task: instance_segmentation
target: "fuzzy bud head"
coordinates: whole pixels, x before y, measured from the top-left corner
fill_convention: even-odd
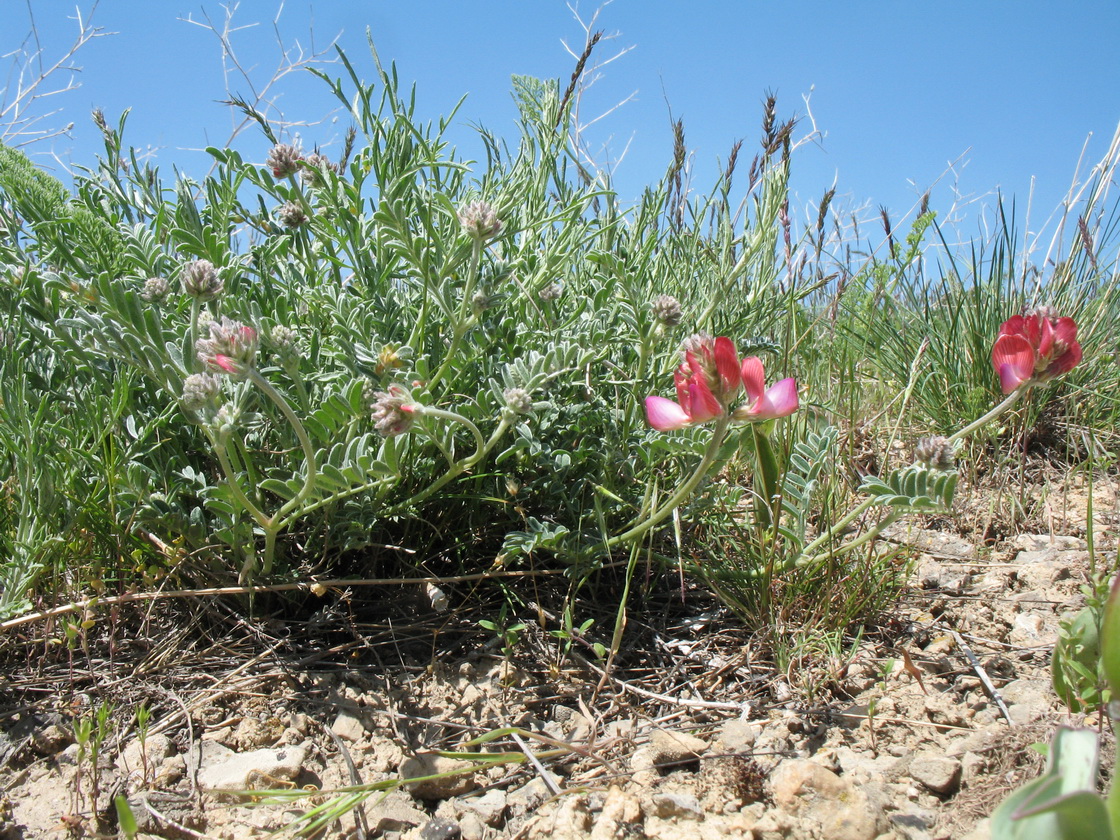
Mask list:
[[[270,151],[266,160],[266,164],[272,171],[275,178],[285,178],[297,173],[302,159],[302,154],[298,148],[289,144],[277,144]]]
[[[917,462],[931,469],[942,471],[949,471],[955,468],[956,444],[943,436],[930,436],[919,439],[915,446],[914,455]]]
[[[167,300],[171,291],[171,287],[166,278],[160,277],[151,277],[146,280],[142,289],[139,294],[142,299],[149,302],[157,305]]]
[[[181,402],[184,408],[188,410],[201,410],[215,401],[220,391],[220,377],[214,374],[206,373],[190,374],[184,381]]]
[[[542,301],[546,302],[555,301],[561,296],[562,288],[559,283],[553,283],[540,290],[539,297]]]
[[[492,206],[487,202],[479,200],[472,202],[461,209],[457,215],[464,232],[469,236],[481,242],[499,235],[502,229],[502,224]]]
[[[385,437],[395,436],[408,431],[414,422],[417,407],[406,390],[401,386],[392,384],[387,391],[379,391],[374,394],[375,400],[372,406],[372,415],[377,431]]]
[[[675,326],[680,323],[683,315],[680,302],[671,295],[663,294],[654,300],[651,307],[655,318],[662,324],[666,326]]]
[[[492,307],[492,300],[491,296],[482,291],[477,291],[472,297],[471,302],[472,309],[477,315]]]
[[[287,201],[279,208],[277,212],[279,219],[284,226],[290,229],[294,229],[304,225],[309,221],[308,217],[303,207],[299,202],[293,201]]]
[[[310,186],[319,187],[323,185],[324,181],[322,173],[328,171],[335,173],[339,173],[339,166],[324,155],[317,152],[312,152],[303,158],[300,167],[301,180]]]
[[[533,401],[531,395],[525,389],[516,387],[505,390],[503,394],[507,407],[516,414],[525,414],[532,410],[533,406]]]
[[[213,372],[227,374],[239,379],[245,377],[254,363],[258,347],[258,337],[255,329],[222,316],[221,321],[212,321],[209,326],[210,338],[199,338],[195,345],[198,358]]]
[[[224,284],[213,264],[209,261],[200,259],[192,261],[183,266],[181,277],[182,284],[185,294],[201,302],[206,302],[214,299],[220,295],[224,288]]]

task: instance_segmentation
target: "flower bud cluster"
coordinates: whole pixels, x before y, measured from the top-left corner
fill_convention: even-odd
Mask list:
[[[915,446],[914,455],[917,462],[929,468],[941,471],[949,471],[955,468],[956,444],[943,436],[930,436],[919,439]]]
[[[283,325],[275,325],[269,334],[269,343],[276,354],[279,358],[282,365],[287,365],[299,359],[301,354],[296,332]]]
[[[224,283],[213,264],[205,259],[191,261],[182,267],[181,280],[184,292],[188,295],[201,303],[210,301],[218,297],[224,291]]]
[[[681,322],[683,315],[680,302],[674,297],[664,293],[654,300],[651,306],[654,317],[662,324],[666,326],[676,326]]]
[[[270,151],[265,164],[271,169],[275,178],[285,178],[295,174],[299,169],[303,157],[301,151],[295,146],[288,144],[277,144]]]
[[[184,408],[188,410],[200,410],[213,403],[220,392],[220,378],[217,374],[206,373],[190,374],[184,381],[181,402]]]
[[[371,408],[375,427],[379,433],[386,437],[402,434],[410,429],[414,421],[417,407],[406,389],[399,385],[391,385],[387,391],[379,391],[374,394],[375,400]]]
[[[287,201],[278,209],[277,214],[282,224],[289,229],[297,228],[306,224],[309,219],[303,205],[295,201]]]
[[[322,174],[325,170],[337,174],[340,166],[318,152],[312,152],[303,158],[300,167],[301,180],[310,186],[317,187],[322,186],[324,182]]]
[[[490,204],[484,201],[474,201],[467,205],[458,212],[457,217],[465,233],[472,238],[480,242],[498,236],[502,229],[502,224],[495,211]]]
[[[212,321],[209,326],[210,338],[199,338],[195,346],[198,358],[212,371],[227,374],[237,378],[244,378],[254,363],[258,345],[258,335],[254,329],[225,317],[219,321]]]
[[[522,388],[515,387],[505,390],[503,393],[507,408],[516,414],[524,414],[530,412],[533,408],[533,401],[530,393]]]
[[[145,281],[144,285],[139,294],[142,299],[149,302],[157,305],[167,300],[171,291],[171,287],[166,278],[160,277],[151,277]]]

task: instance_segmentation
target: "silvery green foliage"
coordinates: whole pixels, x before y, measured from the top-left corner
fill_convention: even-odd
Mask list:
[[[836,444],[839,432],[834,426],[826,426],[818,432],[808,431],[803,439],[795,442],[789,455],[787,469],[783,480],[782,499],[783,515],[781,519],[780,530],[792,551],[798,551],[805,544],[810,515],[819,510],[819,500],[817,496],[822,471],[834,464]]]
[[[861,492],[872,497],[876,504],[890,507],[896,512],[923,512],[948,510],[951,506],[958,479],[958,472],[935,469],[918,463],[893,471],[885,480],[872,475],[865,476],[860,486]]]
[[[521,544],[578,557],[629,522],[653,487],[670,487],[689,471],[703,443],[698,435],[667,438],[647,428],[640,400],[670,377],[680,336],[701,330],[774,335],[785,310],[801,301],[801,289],[773,295],[786,161],[768,160],[757,170],[758,190],[741,213],[716,190],[685,213],[695,224],[667,224],[669,180],[655,185],[627,212],[610,192],[574,169],[557,83],[518,78],[514,86],[523,129],[512,147],[484,134],[488,160],[475,164],[458,159],[443,136],[451,118],[425,123],[389,71],[368,84],[344,57],[342,79],[323,78],[354,124],[357,141],[343,166],[315,164],[315,177],[276,177],[270,165],[300,166],[294,152],[281,161],[250,160],[236,149],[210,149],[214,170],[201,180],[179,174],[173,182],[128,150],[109,143],[104,160],[77,175],[75,195],[15,158],[0,179],[0,199],[19,219],[0,258],[27,273],[18,296],[4,298],[26,314],[27,329],[62,372],[60,388],[115,395],[113,418],[129,416],[134,436],[117,420],[107,428],[113,452],[128,452],[127,462],[89,466],[114,475],[98,508],[106,540],[131,524],[189,552],[221,550],[229,568],[253,568],[251,557],[276,537],[330,546],[335,555],[421,533],[435,554],[463,561]],[[233,377],[220,364],[221,394],[203,395],[184,385],[204,372],[196,347],[226,318],[260,334],[263,349]],[[370,416],[369,395],[405,387],[422,410],[408,432],[384,439]],[[206,287],[189,296],[173,281],[159,306],[144,296],[144,277],[181,278],[185,266],[208,267]],[[649,305],[665,294],[681,302],[681,323],[667,330]],[[462,212],[485,204],[484,226],[463,227]],[[279,217],[284,207],[307,219],[291,228]],[[273,336],[298,334],[298,347],[280,347]],[[441,528],[411,528],[435,515]]]

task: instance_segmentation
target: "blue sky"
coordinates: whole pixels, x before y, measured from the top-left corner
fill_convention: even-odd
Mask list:
[[[800,149],[794,163],[794,186],[800,200],[811,203],[832,184],[851,207],[884,205],[900,218],[933,186],[933,208],[946,212],[959,190],[970,213],[1000,190],[1024,207],[1034,179],[1033,221],[1042,222],[1068,189],[1088,137],[1083,170],[1102,156],[1120,120],[1120,4],[1113,0],[1055,3],[1050,0],[917,2],[870,0],[761,3],[750,0],[615,0],[600,11],[596,27],[618,36],[599,45],[599,59],[633,48],[603,69],[585,101],[583,114],[594,117],[632,96],[589,130],[602,160],[623,157],[615,179],[624,203],[662,175],[672,155],[671,118],[683,118],[697,190],[707,191],[735,139],[745,139],[744,156],[757,148],[762,100],[768,90],[777,92],[780,116],[800,115],[801,134],[809,129],[805,95],[822,138]],[[516,138],[510,80],[512,73],[567,80],[574,65],[561,40],[579,52],[585,35],[564,0],[415,0],[409,4],[378,0],[288,1],[278,21],[285,42],[324,45],[335,37],[368,79],[374,76],[364,37],[368,26],[383,62],[396,62],[401,80],[416,81],[420,114],[434,120],[467,94],[451,138],[472,158],[479,150],[469,126],[478,123],[513,142]],[[230,129],[219,42],[213,34],[182,19],[224,21],[223,6],[209,0],[186,3],[144,0],[102,0],[91,20],[110,34],[91,42],[77,55],[81,88],[51,99],[53,125],[74,121],[73,134],[28,148],[48,165],[51,152],[67,163],[92,164],[100,142],[87,117],[92,107],[102,107],[111,122],[131,107],[126,143],[156,151],[158,163],[200,177],[208,168],[205,157],[189,150],[225,141]],[[29,29],[29,4],[47,58],[63,51],[76,31],[73,3],[54,0],[0,0],[0,54],[16,48]],[[241,0],[232,24],[260,24],[232,34],[239,57],[259,84],[267,79],[280,58],[272,23],[279,3]],[[305,73],[281,80],[279,105],[291,119],[317,121],[335,106],[322,84]],[[348,122],[342,117],[300,130],[304,146],[337,144]],[[264,159],[264,142],[252,130],[233,142],[250,159]],[[599,4],[581,3],[575,8],[589,22]],[[236,78],[230,89],[246,95],[248,84]]]

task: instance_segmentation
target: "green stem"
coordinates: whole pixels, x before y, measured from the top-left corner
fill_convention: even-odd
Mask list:
[[[670,515],[695,489],[707,474],[717,458],[719,450],[725,438],[730,422],[730,417],[725,416],[717,419],[713,431],[712,436],[701,460],[692,474],[663,505],[648,517],[626,531],[607,540],[604,546],[608,550],[622,543],[639,539]]]
[[[450,467],[445,473],[424,489],[386,511],[385,516],[412,506],[424,500],[439,490],[456,477],[477,464],[486,457],[511,425],[511,417],[504,416],[496,429],[488,440],[483,441],[474,424],[462,417],[451,412],[446,412],[425,407],[425,414],[440,413],[435,416],[444,416],[472,427],[479,446],[473,454]]]
[[[860,517],[875,504],[874,499],[869,497],[865,499],[857,505],[839,521],[830,525],[815,539],[805,546],[801,554],[802,557],[810,556],[823,545],[833,539],[833,535],[844,530],[850,524]],[[798,565],[803,565],[799,561]]]
[[[473,436],[476,444],[476,454],[484,449],[485,445],[485,441],[478,427],[471,421],[467,418],[454,412],[427,406],[423,406],[419,412],[424,416],[436,417],[466,426]]]
[[[258,387],[278,406],[296,433],[305,456],[305,481],[297,495],[283,505],[274,518],[278,519],[290,512],[298,509],[301,504],[313,490],[317,470],[315,452],[308,435],[301,421],[281,394],[254,368],[249,368],[248,377]],[[270,556],[265,562],[270,562]]]
[[[1006,398],[985,415],[947,438],[950,443],[963,439],[986,424],[993,420],[1012,406],[1030,389],[1032,383],[1028,381],[1015,390]]]
[[[241,488],[232,465],[230,461],[225,442],[220,435],[214,438],[214,449],[226,478],[231,491],[236,499],[249,513],[259,526],[266,530],[273,525],[273,520],[262,512],[248,497]]]
[[[452,339],[444,359],[440,366],[430,379],[428,385],[429,390],[434,389],[435,385],[444,377],[458,350],[463,337],[474,320],[467,317],[477,279],[483,245],[482,240],[477,238],[473,240],[469,267],[453,329]]]
[[[803,568],[850,552],[876,539],[884,529],[895,522],[902,515],[902,511],[891,511],[888,515],[855,539],[832,550],[813,556],[807,556],[807,552],[803,552],[795,562],[783,564],[777,571],[786,571],[790,568]]]

